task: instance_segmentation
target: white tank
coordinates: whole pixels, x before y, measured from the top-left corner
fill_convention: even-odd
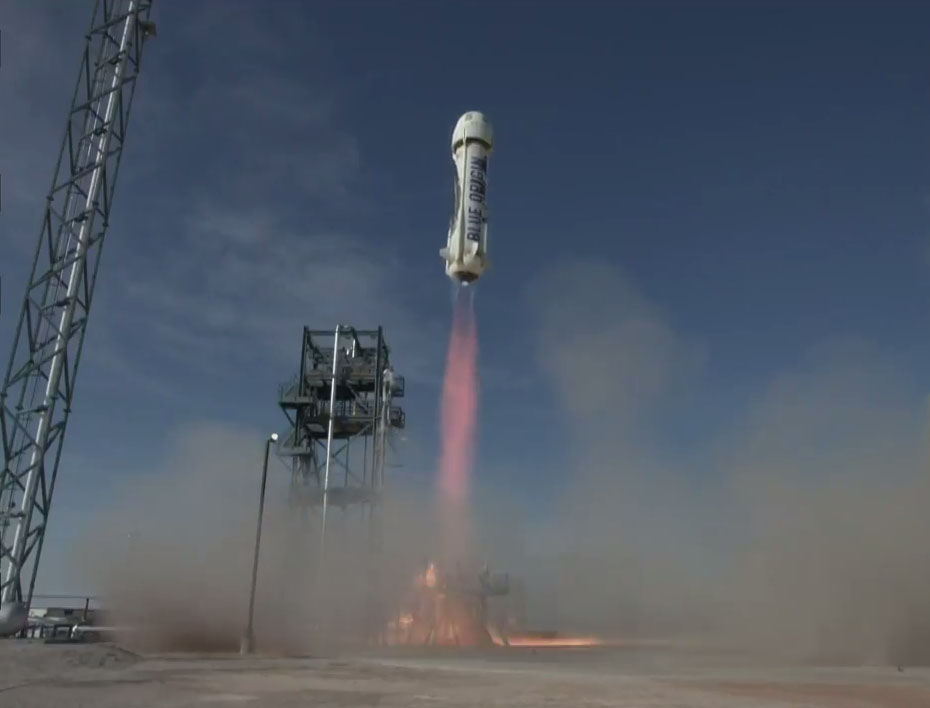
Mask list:
[[[452,156],[455,167],[455,198],[453,214],[450,223],[446,247],[440,250],[440,255],[444,259],[446,274],[453,279],[467,284],[477,279],[489,265],[487,254],[487,185],[488,159],[493,147],[493,131],[491,125],[481,112],[471,111],[460,116],[453,130],[451,144]]]
[[[28,612],[22,603],[14,602],[8,602],[0,605],[0,636],[7,636],[15,634],[19,632],[27,626],[28,620]]]

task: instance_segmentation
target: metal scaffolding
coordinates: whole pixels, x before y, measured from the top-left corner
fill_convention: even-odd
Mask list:
[[[303,330],[300,364],[296,379],[281,388],[279,403],[290,424],[290,431],[279,447],[279,455],[292,458],[291,499],[302,506],[319,507],[324,521],[329,507],[347,508],[353,506],[373,507],[382,491],[390,430],[405,428],[405,413],[393,400],[404,396],[404,378],[394,374],[382,328],[367,331],[339,325],[335,330]]]
[[[149,19],[152,0],[98,0],[81,59],[80,69],[51,189],[48,195],[34,260],[0,397],[0,430],[3,446],[3,467],[0,473],[0,602],[30,605],[47,524],[102,247],[109,220],[115,186],[146,36],[154,35],[155,26]]]
[[[382,327],[367,331],[339,325],[333,331],[303,329],[300,362],[296,378],[281,388],[279,403],[290,424],[290,431],[279,445],[278,454],[292,461],[291,502],[300,509],[319,513],[318,593],[325,593],[323,581],[327,538],[327,515],[332,507],[341,509],[348,521],[351,510],[357,511],[362,525],[367,524],[367,558],[361,559],[367,570],[367,632],[375,632],[382,626],[384,611],[379,591],[381,536],[380,501],[383,489],[391,431],[405,428],[405,413],[393,400],[404,396],[404,379],[394,373]]]

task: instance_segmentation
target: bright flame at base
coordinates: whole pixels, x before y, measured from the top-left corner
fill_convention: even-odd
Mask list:
[[[497,623],[489,618],[488,599],[505,595],[509,592],[490,580],[492,576],[485,570],[472,579],[470,575],[457,570],[453,573],[445,572],[433,562],[428,562],[415,576],[403,605],[385,627],[378,639],[379,644],[390,646],[420,646],[533,648],[562,649],[607,646],[613,643],[591,636],[561,636],[551,631],[533,631],[519,627],[510,617]]]
[[[601,646],[605,644],[603,640],[593,637],[538,637],[513,635],[505,638],[495,638],[495,644],[502,646],[529,648],[580,648]]]
[[[430,562],[423,571],[415,577],[404,607],[387,625],[380,641],[387,646],[403,645],[476,647],[490,645],[492,640],[487,627],[486,608],[481,596],[471,591],[461,575],[441,573],[434,563]]]

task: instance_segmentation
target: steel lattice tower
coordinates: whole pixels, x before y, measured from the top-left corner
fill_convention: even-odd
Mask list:
[[[335,331],[303,329],[300,366],[296,379],[282,388],[279,403],[292,428],[279,448],[279,454],[293,459],[292,499],[301,506],[321,507],[324,523],[328,507],[372,506],[377,503],[383,486],[389,432],[405,426],[405,412],[391,401],[404,396],[404,378],[393,373],[389,351],[382,330],[358,330],[340,325]]]
[[[0,432],[2,436],[4,465],[0,474],[0,602],[30,605],[50,510],[101,253],[108,222],[145,40],[155,34],[155,26],[149,19],[153,0],[97,0],[81,59],[79,74],[52,183],[47,200],[31,272],[0,397]]]
[[[279,403],[290,424],[290,431],[279,447],[279,456],[292,458],[291,502],[303,510],[320,510],[318,569],[323,569],[327,529],[327,514],[331,506],[340,508],[345,516],[352,508],[361,511],[362,523],[367,523],[369,555],[367,559],[368,631],[376,631],[381,624],[378,563],[381,540],[379,508],[391,431],[406,426],[403,408],[393,405],[393,399],[404,396],[404,378],[394,374],[382,328],[367,331],[338,325],[334,330],[303,330],[300,363],[296,379],[282,388]]]

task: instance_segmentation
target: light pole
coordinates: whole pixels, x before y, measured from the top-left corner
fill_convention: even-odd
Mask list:
[[[249,602],[247,626],[240,643],[240,654],[247,654],[252,652],[254,648],[254,635],[253,628],[254,606],[262,527],[263,511],[266,487],[268,464],[271,444],[277,441],[279,436],[273,432],[266,441],[264,455],[259,504],[257,527],[254,551]]]

